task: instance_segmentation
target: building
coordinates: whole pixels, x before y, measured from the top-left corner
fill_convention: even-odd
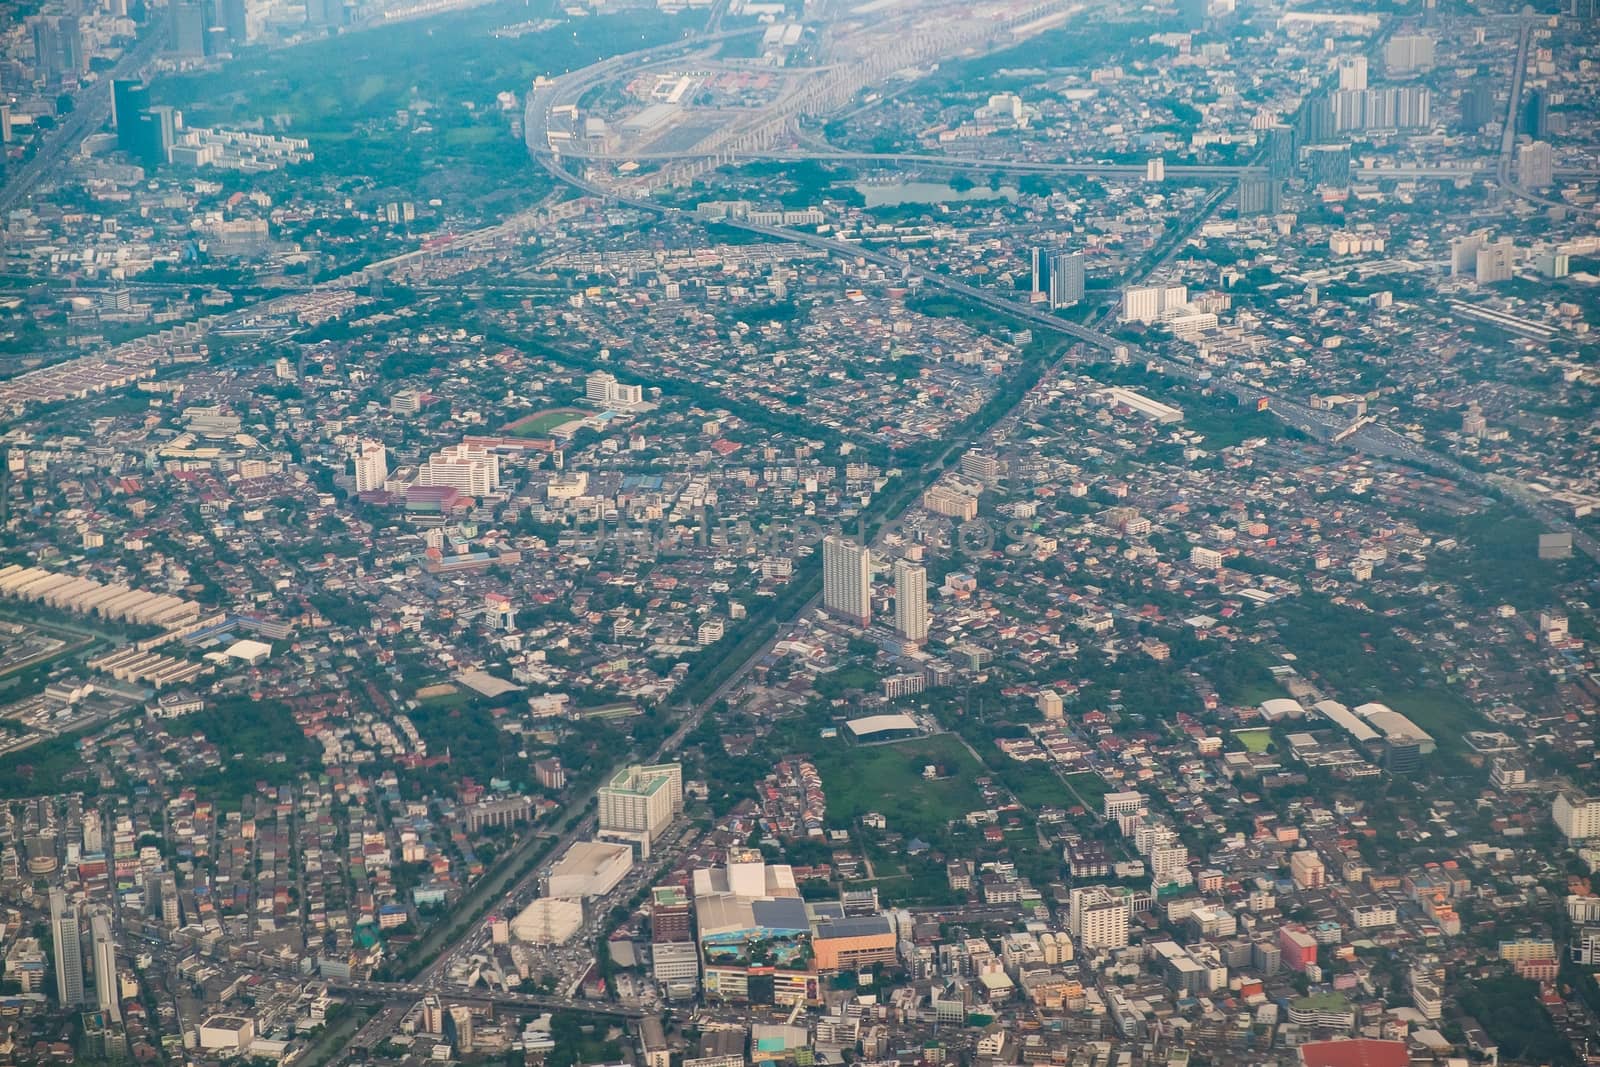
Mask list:
[[[605,895],[618,885],[633,865],[633,851],[629,846],[605,841],[581,841],[573,844],[562,858],[552,867],[547,880],[549,897],[571,900]]]
[[[1473,81],[1461,94],[1459,105],[1461,127],[1468,131],[1477,132],[1497,118],[1497,110],[1493,85],[1489,80],[1481,78]]]
[[[1159,321],[1167,311],[1179,308],[1188,303],[1188,291],[1186,285],[1152,285],[1131,287],[1124,290],[1120,317],[1122,321],[1150,324]]]
[[[444,1036],[458,1056],[470,1055],[474,1050],[474,1022],[471,1008],[465,1004],[451,1005],[443,1016]]]
[[[757,853],[733,851],[725,868],[698,868],[693,875],[694,908],[703,960],[709,969],[713,964],[744,969],[751,966],[791,968],[804,963],[811,941],[811,921],[789,865],[766,864]]]
[[[864,970],[876,964],[893,964],[896,960],[897,939],[889,921],[881,915],[823,917],[813,928],[812,943],[815,967],[819,972]]]
[[[58,1002],[64,1009],[87,1004],[80,919],[76,904],[68,900],[65,890],[57,888],[50,891],[50,903],[53,956],[56,972]]]
[[[1278,181],[1264,173],[1248,173],[1240,178],[1237,195],[1238,213],[1241,217],[1246,217],[1277,213],[1281,206],[1281,187]]]
[[[574,936],[583,925],[583,905],[577,900],[552,897],[542,897],[534,900],[510,922],[510,933],[517,940],[534,944],[551,945],[564,944]]]
[[[1480,285],[1492,284],[1511,280],[1516,260],[1516,251],[1513,241],[1509,238],[1501,238],[1500,240],[1486,244],[1478,250],[1475,259],[1475,278]]]
[[[836,535],[829,535],[823,539],[824,605],[828,611],[863,628],[871,623],[871,549]]]
[[[202,1020],[198,1034],[200,1048],[205,1051],[224,1054],[218,1058],[226,1058],[247,1051],[255,1038],[255,1022],[249,1018],[231,1015],[214,1015]]]
[[[206,54],[205,44],[207,24],[205,6],[197,0],[176,0],[168,6],[169,29],[168,44],[169,53],[176,56],[194,58],[202,57]]]
[[[1302,1067],[1409,1067],[1412,1062],[1410,1050],[1406,1041],[1366,1038],[1308,1041],[1297,1048]]]
[[[927,573],[925,567],[905,559],[899,559],[894,563],[893,572],[895,591],[895,629],[906,641],[920,645],[926,641],[929,627],[927,593]]]
[[[109,1021],[121,1022],[120,985],[116,961],[116,946],[112,933],[110,916],[102,913],[92,915],[90,923],[93,952],[96,997],[98,1008]]]
[[[1368,89],[1368,61],[1364,55],[1341,56],[1337,64],[1338,88],[1342,91],[1358,91]]]
[[[417,485],[449,487],[469,496],[481,496],[496,492],[500,489],[499,457],[483,448],[461,443],[436,453],[418,469]]]
[[[1600,796],[1588,796],[1562,789],[1555,797],[1552,803],[1552,818],[1557,828],[1570,840],[1583,840],[1600,838]]]
[[[1329,94],[1327,103],[1333,133],[1412,129],[1431,125],[1431,93],[1426,87],[1414,85],[1376,89],[1342,90]]]
[[[1080,949],[1086,952],[1098,949],[1125,947],[1128,943],[1133,900],[1130,894],[1108,886],[1092,885],[1072,888],[1069,902],[1069,928]]]
[[[1545,140],[1549,134],[1549,96],[1544,90],[1532,89],[1528,93],[1519,115],[1519,132],[1527,135],[1534,140]]]
[[[377,491],[383,488],[388,477],[387,449],[382,443],[369,440],[363,440],[354,459],[355,477],[355,488],[358,493]]]
[[[1292,970],[1302,972],[1317,962],[1318,944],[1315,937],[1302,926],[1282,926],[1279,930],[1278,943],[1281,963]]]
[[[1554,155],[1552,145],[1544,141],[1534,141],[1519,146],[1517,157],[1517,174],[1519,183],[1525,188],[1537,190],[1548,188],[1554,184]]]
[[[1396,34],[1386,43],[1383,54],[1385,71],[1390,77],[1407,75],[1431,70],[1435,62],[1435,41],[1430,37],[1418,34]]]
[[[1293,853],[1290,858],[1290,868],[1291,878],[1295,886],[1301,890],[1320,888],[1326,884],[1326,869],[1321,857],[1314,851],[1304,850]]]
[[[1142,793],[1135,791],[1107,792],[1102,798],[1104,818],[1117,819],[1124,815],[1139,813],[1145,806],[1146,800]]]
[[[1352,153],[1349,145],[1319,145],[1307,149],[1306,156],[1310,179],[1313,185],[1334,188],[1346,188],[1351,183]]]
[[[1450,241],[1451,276],[1461,276],[1474,273],[1476,268],[1477,254],[1487,244],[1487,233],[1481,231],[1454,239]]]
[[[585,382],[585,397],[591,402],[603,407],[630,407],[640,405],[643,400],[641,386],[619,383],[615,376],[605,371],[595,371],[588,375]]]
[[[1052,309],[1074,306],[1084,299],[1086,284],[1085,258],[1082,253],[1074,253],[1063,251],[1050,251],[1044,255],[1044,269],[1041,274],[1039,259],[1040,250],[1035,249],[1034,292],[1045,294]]]
[[[641,856],[648,856],[651,845],[683,809],[682,764],[672,763],[656,765],[631,765],[618,773],[598,791],[599,837],[610,840],[624,841],[639,847]]]

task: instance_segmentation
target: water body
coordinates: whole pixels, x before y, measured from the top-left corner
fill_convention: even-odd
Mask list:
[[[852,187],[863,196],[867,208],[917,203],[929,204],[975,200],[1003,199],[1014,202],[1019,195],[1016,187],[1003,185],[997,190],[991,190],[985,182],[969,189],[959,190],[947,183],[911,181],[884,184],[865,182],[857,183]]]

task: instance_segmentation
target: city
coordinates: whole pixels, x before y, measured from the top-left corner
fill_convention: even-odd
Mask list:
[[[0,17],[0,1063],[162,1064],[1099,1067],[1600,1064],[1600,343],[1600,9],[1593,0],[1261,3],[1243,0],[163,0],[21,0]]]

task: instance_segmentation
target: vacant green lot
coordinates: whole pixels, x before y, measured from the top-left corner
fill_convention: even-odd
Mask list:
[[[928,837],[942,829],[948,822],[982,806],[982,798],[973,780],[981,775],[977,764],[955,736],[939,735],[879,746],[851,747],[842,740],[814,751],[814,760],[824,782],[830,825],[844,825],[873,810],[886,815],[891,831]],[[923,778],[923,768],[931,763],[948,776],[932,782]]]
[[[1104,778],[1094,771],[1084,771],[1063,776],[1065,781],[1091,812],[1097,813],[1102,810],[1102,801],[1109,788]]]
[[[1271,743],[1270,731],[1263,729],[1258,730],[1245,730],[1235,731],[1233,735],[1243,746],[1248,753],[1259,754],[1267,751]]]
[[[519,420],[507,427],[507,432],[515,436],[524,437],[545,437],[556,428],[576,419],[584,417],[590,413],[574,408],[558,408],[543,411]]]
[[[1489,728],[1488,722],[1479,712],[1463,699],[1446,690],[1431,688],[1400,692],[1381,701],[1411,720],[1434,738],[1441,751],[1458,755],[1467,751],[1463,735],[1470,731]]]

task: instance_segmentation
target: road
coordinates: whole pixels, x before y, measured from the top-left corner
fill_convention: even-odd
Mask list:
[[[429,986],[418,983],[392,983],[333,979],[327,983],[330,989],[342,993],[347,999],[411,1004],[431,993],[453,1002],[472,1002],[560,1011],[575,1011],[628,1018],[639,1018],[645,1013],[640,1009],[610,1002],[594,1001],[542,994],[528,994],[451,986]]]
[[[1558,207],[1570,212],[1600,218],[1600,209],[1572,204],[1564,200],[1542,195],[1523,186],[1514,173],[1514,154],[1516,143],[1519,112],[1521,108],[1529,55],[1536,21],[1524,18],[1520,28],[1517,53],[1510,80],[1507,111],[1495,176],[1498,184],[1509,193],[1526,201],[1552,207]],[[1562,171],[1564,177],[1572,172]]]
[[[47,137],[32,159],[15,170],[0,191],[0,214],[10,211],[28,198],[42,181],[56,172],[57,165],[82,142],[85,136],[101,127],[109,117],[112,109],[111,81],[137,77],[166,41],[164,32],[156,27],[126,52],[110,71],[102,75],[101,80],[79,94],[75,101],[75,108]]]

